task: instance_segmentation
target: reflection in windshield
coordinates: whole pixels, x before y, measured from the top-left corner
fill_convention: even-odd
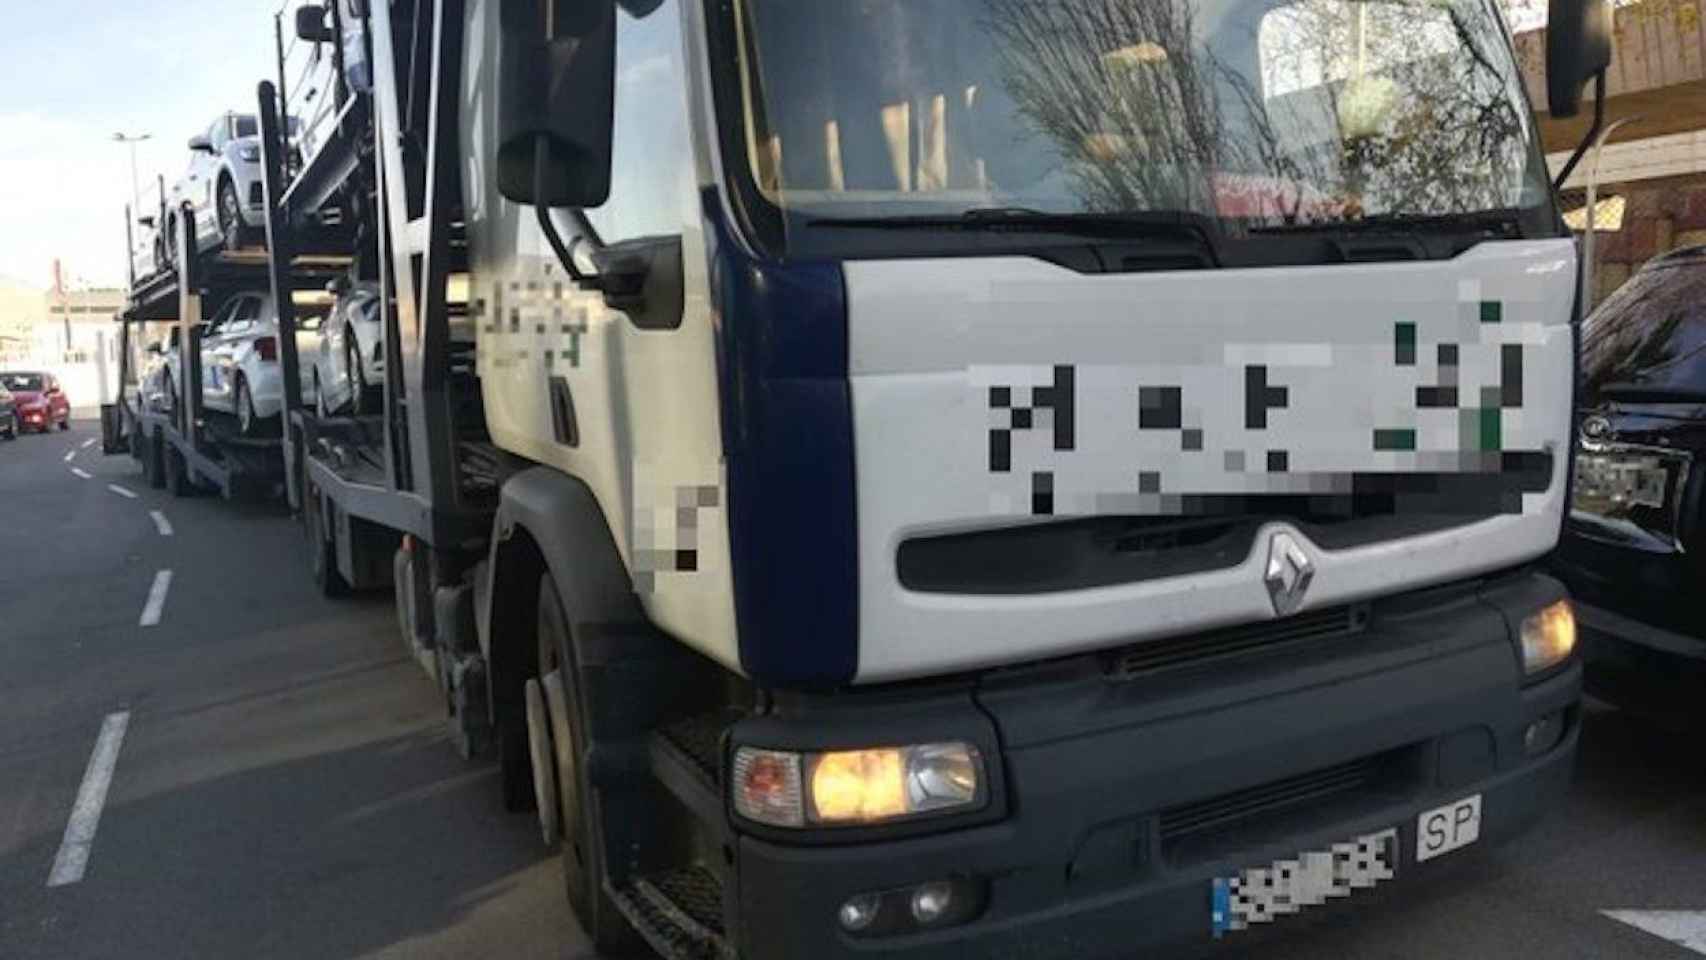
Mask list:
[[[1482,0],[1146,0],[869,0],[821,7],[792,0],[745,0],[743,77],[751,102],[746,121],[751,172],[765,195],[784,208],[831,216],[943,213],[988,206],[1019,206],[1054,213],[1184,210],[1253,226],[1325,221],[1371,216],[1436,216],[1542,205],[1547,189],[1513,60],[1493,8]]]
[[[0,374],[0,385],[4,385],[7,390],[25,392],[38,392],[42,389],[43,379],[40,374]]]

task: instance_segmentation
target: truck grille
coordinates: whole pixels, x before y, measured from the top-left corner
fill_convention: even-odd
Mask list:
[[[1369,617],[1368,605],[1358,604],[1307,613],[1279,620],[1267,621],[1138,644],[1113,653],[1108,659],[1106,671],[1109,678],[1123,681],[1182,666],[1197,665],[1281,649],[1292,650],[1299,645],[1323,642],[1359,634],[1366,628]]]
[[[1335,796],[1383,788],[1393,783],[1406,748],[1373,755],[1291,778],[1282,779],[1164,810],[1160,822],[1163,850],[1181,841],[1240,827],[1308,805],[1312,807]]]

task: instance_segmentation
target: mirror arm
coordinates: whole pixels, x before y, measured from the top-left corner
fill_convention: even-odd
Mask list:
[[[593,290],[601,289],[599,278],[581,271],[574,261],[572,254],[551,216],[551,208],[538,200],[545,195],[545,172],[549,157],[549,147],[545,137],[539,136],[535,150],[534,177],[534,205],[539,225],[560,264],[577,286],[582,289]],[[583,211],[576,207],[572,214],[576,220],[577,226],[596,246],[602,246],[597,233],[585,216]]]
[[[1605,126],[1606,73],[1602,71],[1595,76],[1595,101],[1593,125],[1553,182],[1554,191],[1561,191],[1563,187],[1587,153],[1597,141]]]

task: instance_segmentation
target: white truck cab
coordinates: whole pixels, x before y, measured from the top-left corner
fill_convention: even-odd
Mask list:
[[[438,663],[454,710],[492,718],[512,804],[537,807],[547,840],[562,839],[570,903],[601,948],[641,939],[666,956],[1112,956],[1222,937],[1451,862],[1454,850],[1511,837],[1558,802],[1575,754],[1580,677],[1566,592],[1535,565],[1556,546],[1568,493],[1581,264],[1557,206],[1506,27],[1492,0],[895,0],[818,4],[789,0],[439,0],[461,41],[435,63],[455,75],[455,213],[465,246],[484,442],[500,451],[489,543],[405,543],[397,568],[435,583],[437,623],[470,621],[478,640],[445,642]],[[1592,3],[1557,0],[1554,112],[1571,112],[1604,55]],[[372,37],[384,191],[404,181],[398,147],[394,5],[375,4]],[[392,215],[391,289],[410,297],[411,242],[438,234]]]

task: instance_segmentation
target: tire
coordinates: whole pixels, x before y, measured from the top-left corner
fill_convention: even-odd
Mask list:
[[[320,380],[319,371],[317,366],[313,370],[312,381],[315,397],[315,408],[318,418],[322,420],[328,419],[330,415],[326,402],[325,392]]]
[[[170,266],[176,270],[178,263],[178,242],[176,218],[174,216],[168,218],[164,241],[165,255]]]
[[[244,436],[254,436],[259,429],[260,419],[254,411],[252,398],[245,378],[239,374],[235,379],[234,392],[234,409],[240,433]]]
[[[69,431],[70,427],[69,421],[69,417],[67,414],[66,418],[61,420],[58,425],[61,432]]]
[[[347,366],[346,375],[350,394],[349,411],[351,416],[361,416],[365,411],[368,388],[361,363],[360,348],[352,329],[345,341],[346,362]]]
[[[318,490],[305,482],[302,486],[304,526],[310,560],[310,575],[320,594],[331,600],[349,594],[349,586],[337,568],[334,543],[325,530],[323,506]]]
[[[156,430],[144,440],[143,465],[143,474],[148,486],[154,489],[164,488],[163,459],[163,451],[167,444],[162,433]]]
[[[192,487],[188,475],[188,466],[181,452],[176,447],[168,445],[163,451],[162,464],[162,486],[173,498],[186,498],[192,493]]]
[[[241,203],[234,184],[230,179],[222,178],[217,193],[217,220],[220,230],[223,249],[227,251],[236,251],[243,248],[247,232],[242,220]]]
[[[546,753],[552,757],[557,788],[559,841],[567,898],[588,937],[601,954],[618,955],[638,947],[640,939],[604,889],[605,861],[600,806],[588,780],[584,759],[588,753],[567,617],[555,585],[548,573],[541,577],[537,624],[537,681],[556,673],[561,677],[561,698],[551,697],[553,731],[568,730],[568,744],[555,744]]]
[[[161,403],[163,411],[175,413],[178,403],[178,399],[174,377],[171,373],[169,368],[162,371]]]

